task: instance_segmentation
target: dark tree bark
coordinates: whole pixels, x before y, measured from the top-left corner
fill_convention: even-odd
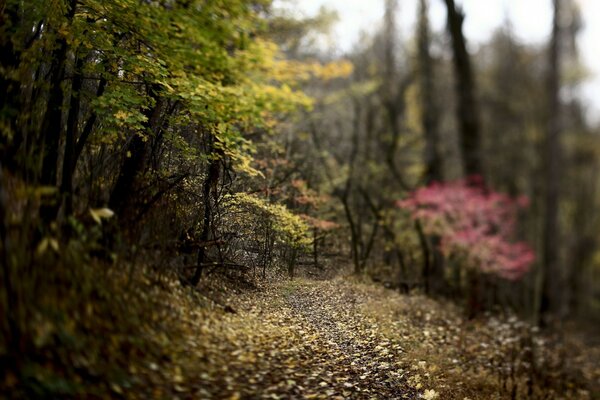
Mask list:
[[[545,182],[546,188],[544,201],[545,205],[544,220],[542,266],[543,270],[540,309],[541,322],[545,322],[548,316],[555,314],[561,309],[562,286],[562,274],[559,257],[560,241],[559,210],[562,150],[561,145],[561,107],[559,95],[560,85],[560,51],[561,32],[560,21],[562,0],[553,0],[554,11],[551,42],[549,48],[549,58],[547,82],[548,113],[547,117],[548,124],[545,145]]]
[[[434,61],[430,52],[430,31],[428,15],[428,0],[420,0],[419,7],[418,40],[418,64],[421,101],[421,113],[422,123],[425,134],[426,143],[425,148],[425,162],[426,166],[425,177],[426,184],[443,179],[442,173],[441,156],[438,149],[439,136],[438,127],[439,122],[438,117],[439,108],[436,103],[435,99],[434,78]]]
[[[18,68],[20,62],[20,58],[13,46],[13,33],[18,25],[18,7],[16,2],[11,2],[0,9],[0,25],[5,29],[4,34],[0,36],[0,62],[2,66],[3,73],[0,74],[0,122],[2,122],[3,132],[0,132],[0,160],[3,160],[6,167],[13,171],[17,171],[15,156],[18,147],[22,139],[22,133],[18,128],[17,123],[18,115],[21,109],[20,83],[12,77],[14,75],[7,73]],[[13,136],[12,140],[9,138]]]
[[[77,140],[75,147],[73,158],[73,162],[72,169],[75,170],[80,157],[84,147],[87,141],[93,130],[95,124],[97,120],[97,114],[93,110],[83,126],[81,134]],[[98,98],[102,96],[104,92],[107,85],[107,81],[105,78],[101,78],[97,88],[95,97]]]
[[[384,60],[383,83],[381,91],[382,100],[385,107],[391,137],[385,137],[380,142],[387,165],[400,187],[409,191],[408,185],[396,164],[396,153],[401,133],[400,119],[405,110],[404,95],[412,80],[411,75],[399,81],[395,56],[397,49],[397,32],[395,20],[398,6],[398,0],[386,0],[384,20]]]
[[[473,75],[471,63],[462,29],[465,16],[462,10],[458,8],[453,0],[445,0],[447,11],[447,27],[452,41],[454,71],[456,83],[457,104],[457,118],[460,130],[460,143],[464,174],[468,177],[479,176],[483,178],[484,174],[481,149],[479,114],[475,91],[475,81]],[[467,313],[471,318],[480,311],[482,302],[483,282],[479,273],[471,270],[468,274],[469,296],[467,300]]]
[[[356,221],[351,208],[350,202],[353,189],[354,171],[359,148],[360,136],[360,131],[361,109],[359,101],[355,99],[354,104],[354,112],[353,131],[350,156],[349,159],[349,172],[343,192],[340,197],[342,202],[346,218],[349,225],[351,236],[351,246],[352,258],[354,266],[354,273],[359,275],[362,271],[361,252],[361,238],[359,222]]]
[[[212,197],[216,197],[216,190],[220,175],[221,165],[221,159],[218,157],[213,157],[210,161],[207,170],[206,176],[204,180],[202,189],[204,206],[203,209],[202,228],[199,239],[201,243],[208,242],[210,238],[213,212],[213,202]],[[195,272],[190,281],[192,286],[196,286],[200,281],[203,272],[206,256],[207,247],[201,246],[198,251],[197,256],[197,260]],[[208,153],[212,155],[214,139],[210,133]]]
[[[57,40],[57,47],[51,57],[52,61],[50,69],[50,88],[46,112],[42,124],[41,130],[43,151],[42,154],[42,168],[40,178],[40,182],[44,185],[53,186],[57,184],[57,176],[60,138],[63,130],[62,117],[62,108],[64,100],[64,96],[62,85],[65,75],[65,69],[67,57],[68,45],[65,38],[61,38]],[[69,23],[73,20],[78,0],[71,0],[67,12],[66,18]],[[56,213],[56,207],[48,213]],[[53,217],[51,214],[46,216]]]
[[[147,156],[150,140],[139,135],[135,134],[130,140],[126,149],[126,154],[117,179],[109,200],[109,207],[121,218],[126,216],[130,210],[132,205],[132,194],[135,193],[135,183],[137,178],[145,169],[147,162]],[[159,128],[160,130],[161,118],[166,101],[151,89],[151,94],[156,100],[154,107],[149,110],[146,114],[148,121],[146,126],[147,134],[154,135]]]
[[[2,281],[4,288],[5,299],[6,303],[6,314],[7,332],[5,332],[5,337],[8,351],[15,359],[19,359],[18,355],[24,351],[23,344],[23,338],[19,321],[19,311],[21,307],[13,280],[14,276],[13,271],[14,268],[11,255],[11,245],[8,233],[8,216],[6,214],[8,199],[8,195],[4,188],[3,166],[0,163],[0,260],[2,271]]]
[[[438,149],[439,138],[438,123],[438,115],[439,109],[435,99],[434,76],[434,61],[430,52],[430,31],[428,13],[428,0],[420,0],[419,7],[418,34],[418,68],[421,104],[421,121],[425,135],[425,151],[424,155],[425,167],[425,184],[443,180],[441,155]],[[439,248],[440,240],[439,236],[425,236],[419,223],[417,222],[417,228],[423,252],[423,276],[426,293],[432,294],[441,292],[445,286],[444,279],[444,258]]]
[[[73,211],[73,191],[72,184],[75,160],[75,151],[76,141],[78,134],[79,127],[80,101],[80,93],[82,88],[83,80],[81,73],[83,66],[83,58],[78,56],[75,66],[74,75],[72,81],[71,95],[69,111],[67,123],[67,130],[65,140],[62,176],[61,189],[65,217],[71,215]]]
[[[447,23],[452,42],[455,78],[458,100],[457,115],[460,128],[460,139],[464,171],[465,175],[470,176],[478,175],[483,176],[483,172],[479,119],[477,103],[475,96],[475,86],[470,59],[466,46],[466,41],[462,31],[462,27],[464,19],[464,13],[456,7],[454,0],[445,0],[447,8]]]

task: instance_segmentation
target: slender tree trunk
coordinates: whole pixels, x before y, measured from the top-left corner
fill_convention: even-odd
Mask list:
[[[548,122],[545,146],[545,181],[546,187],[544,203],[545,202],[542,265],[542,290],[540,308],[540,313],[543,323],[547,317],[560,311],[561,305],[561,296],[562,272],[560,268],[559,254],[560,244],[559,209],[561,174],[560,168],[562,159],[561,136],[561,110],[559,94],[560,86],[560,50],[561,31],[560,26],[561,0],[553,0],[554,12],[552,34],[549,51],[549,61],[547,82],[548,114]]]
[[[59,148],[60,139],[62,131],[62,110],[64,99],[62,84],[64,80],[68,46],[65,38],[61,38],[57,40],[57,47],[51,57],[52,61],[50,72],[50,90],[47,105],[47,109],[43,120],[41,129],[43,150],[42,157],[42,167],[40,181],[43,185],[53,186],[57,184],[57,179]],[[74,17],[78,0],[71,0],[68,9],[66,18],[68,23],[72,21]]]
[[[351,253],[354,266],[354,273],[358,275],[362,272],[360,260],[359,240],[360,240],[359,236],[357,232],[356,225],[350,208],[349,199],[349,195],[343,194],[342,201],[347,221],[349,225],[351,236]],[[350,188],[350,185],[346,186]]]
[[[47,104],[47,108],[41,125],[42,155],[42,162],[39,182],[45,186],[56,186],[57,184],[60,139],[63,132],[62,116],[63,112],[64,94],[62,86],[65,75],[68,50],[68,45],[65,38],[61,37],[57,40],[57,47],[54,51],[51,57],[52,61],[49,74],[50,87]],[[40,212],[41,217],[45,224],[55,220],[60,206],[60,202],[57,197],[52,203],[42,205]],[[68,5],[66,20],[69,25],[74,17],[78,0],[71,0]]]
[[[17,121],[21,108],[20,83],[9,73],[19,67],[20,61],[20,55],[15,51],[12,40],[12,34],[18,25],[18,6],[16,2],[12,2],[0,8],[0,25],[5,30],[3,35],[0,35],[0,63],[3,73],[0,74],[0,126],[2,130],[0,133],[0,158],[8,169],[12,171],[18,171],[15,158],[16,152],[22,139],[22,133],[18,127]],[[5,27],[11,27],[10,30]]]
[[[78,57],[76,63],[72,83],[70,104],[67,125],[67,129],[65,142],[61,189],[61,193],[63,197],[64,214],[67,216],[71,215],[73,211],[73,184],[72,184],[74,169],[74,162],[76,141],[78,134],[79,127],[80,101],[80,94],[82,87],[83,79],[81,73],[83,66],[83,57]]]
[[[468,177],[478,176],[484,177],[482,157],[478,108],[475,93],[475,85],[470,58],[466,46],[466,42],[462,29],[464,18],[464,13],[455,4],[454,0],[445,0],[447,8],[447,26],[451,37],[456,85],[456,91],[458,103],[457,110],[457,118],[460,129],[460,142],[464,173]],[[469,287],[467,305],[467,312],[471,318],[480,311],[483,300],[482,296],[484,292],[482,286],[482,280],[477,271],[470,270],[468,281]]]
[[[288,260],[288,274],[290,278],[290,279],[294,279],[295,275],[295,269],[297,254],[297,249],[294,247],[292,247],[290,256]]]
[[[84,147],[88,139],[92,132],[97,119],[97,114],[93,110],[83,126],[81,134],[77,140],[74,151],[72,169],[75,170],[77,166],[79,160]],[[104,92],[107,85],[107,81],[105,78],[101,78],[97,88],[95,97],[98,98],[102,96]]]
[[[354,266],[354,274],[360,274],[362,271],[360,259],[360,230],[358,225],[361,221],[356,222],[353,215],[350,205],[350,199],[353,188],[354,172],[356,159],[358,155],[360,136],[360,122],[361,108],[358,100],[355,100],[354,105],[354,113],[352,145],[349,163],[349,169],[348,176],[344,190],[341,196],[343,206],[347,221],[349,225],[351,236],[351,242],[352,258]]]
[[[420,76],[421,114],[422,124],[425,134],[426,143],[425,148],[425,162],[426,166],[425,177],[426,184],[443,179],[442,174],[441,156],[438,149],[439,136],[438,131],[438,113],[439,109],[435,101],[434,76],[433,68],[434,62],[430,52],[430,32],[428,16],[428,0],[420,0],[419,14],[418,41],[419,60],[418,64]]]
[[[4,288],[6,311],[5,315],[7,332],[5,334],[8,351],[18,358],[18,355],[23,352],[23,338],[20,332],[19,316],[20,304],[15,286],[11,253],[11,245],[7,227],[8,222],[6,213],[8,200],[8,195],[4,188],[4,180],[2,166],[0,163],[0,260],[2,271],[2,281]]]
[[[427,238],[423,231],[420,221],[417,220],[415,223],[415,227],[417,231],[421,247],[423,260],[422,275],[425,291],[426,294],[431,294],[431,257],[429,245]]]
[[[382,153],[385,154],[385,160],[391,173],[398,184],[402,188],[408,190],[408,185],[396,163],[396,155],[401,132],[400,118],[404,112],[404,94],[412,80],[410,78],[398,80],[397,65],[396,59],[397,45],[397,38],[396,17],[398,6],[398,0],[386,0],[385,6],[384,23],[384,49],[383,82],[381,94],[383,104],[385,109],[391,136],[386,135],[379,141]],[[366,135],[370,135],[369,130]]]
[[[454,69],[456,81],[456,90],[458,98],[457,116],[460,128],[460,140],[462,153],[464,172],[466,176],[483,175],[480,133],[478,109],[475,94],[475,84],[469,55],[467,51],[465,38],[462,31],[464,16],[463,12],[457,8],[453,0],[445,0],[447,8],[447,20],[448,28],[451,38],[453,50]]]
[[[132,199],[132,195],[135,191],[135,182],[139,175],[144,171],[147,161],[147,156],[149,144],[148,138],[144,138],[136,133],[131,139],[126,149],[126,154],[115,185],[111,194],[109,202],[109,207],[121,217],[125,216],[130,210]],[[155,106],[146,114],[148,119],[147,126],[147,134],[155,134],[160,127],[161,117],[164,108],[165,100],[156,94],[153,94],[157,97]]]
[[[317,227],[313,227],[313,260],[314,266],[315,268],[319,268],[318,259],[318,243],[319,239]]]
[[[202,228],[199,239],[201,244],[197,255],[197,260],[195,272],[190,282],[194,287],[198,284],[202,276],[206,255],[207,246],[206,248],[204,243],[208,242],[210,238],[213,209],[211,192],[216,198],[216,189],[220,174],[220,168],[221,160],[216,157],[211,159],[208,167],[207,174],[204,180],[202,189],[204,206],[202,224]],[[211,154],[213,150],[213,143],[214,139],[211,135],[209,149],[208,153]]]
[[[430,32],[428,14],[428,0],[420,0],[419,7],[418,39],[419,67],[420,78],[421,112],[422,124],[425,135],[425,183],[430,184],[435,181],[443,181],[441,156],[438,149],[439,136],[438,127],[438,107],[435,100],[433,61],[430,51]],[[423,275],[426,293],[438,293],[445,287],[444,274],[444,258],[439,247],[440,240],[439,235],[421,238],[424,254]],[[422,229],[418,225],[419,237],[423,236]]]

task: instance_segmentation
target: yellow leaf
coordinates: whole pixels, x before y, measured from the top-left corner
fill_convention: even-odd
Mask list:
[[[123,392],[122,388],[117,384],[115,383],[111,383],[110,386],[113,391],[118,394],[122,394]]]
[[[44,254],[48,249],[48,247],[52,248],[54,251],[58,253],[59,249],[59,245],[58,241],[54,238],[48,237],[46,237],[41,240],[36,249],[36,254],[39,256]]]
[[[420,397],[425,400],[433,400],[437,398],[438,398],[439,395],[435,390],[431,389],[427,389]]]
[[[45,238],[41,240],[36,249],[36,253],[37,255],[41,255],[45,253],[48,247],[49,243],[49,242],[48,238]]]
[[[94,220],[98,223],[101,223],[101,220],[111,218],[114,214],[114,212],[108,208],[102,208],[98,209],[91,209],[89,210],[90,214]]]
[[[59,251],[59,245],[57,240],[53,238],[50,238],[49,241],[50,247],[57,252]]]
[[[128,118],[129,116],[130,115],[126,112],[122,110],[120,110],[114,115],[116,119],[124,120]]]
[[[173,378],[174,382],[178,383],[182,383],[184,380],[181,369],[178,365],[175,369]]]

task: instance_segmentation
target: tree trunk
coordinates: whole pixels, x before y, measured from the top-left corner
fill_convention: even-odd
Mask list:
[[[16,2],[11,2],[7,5],[0,7],[0,25],[4,30],[3,35],[0,35],[0,61],[3,71],[0,75],[0,125],[3,129],[0,133],[0,158],[8,169],[12,171],[18,171],[15,158],[16,152],[22,139],[22,133],[18,127],[17,122],[21,107],[20,82],[14,79],[10,72],[18,68],[20,61],[20,57],[15,50],[12,41],[13,31],[18,24],[18,6]],[[9,30],[5,27],[10,27],[13,29]]]
[[[83,57],[78,57],[76,63],[72,83],[70,104],[67,125],[67,129],[65,142],[61,189],[65,217],[71,215],[73,211],[73,189],[72,184],[74,169],[75,146],[78,133],[78,129],[80,109],[80,94],[82,87],[83,79],[81,73],[83,66]]]
[[[456,83],[457,107],[457,118],[460,130],[460,144],[464,174],[468,177],[484,177],[481,149],[481,144],[478,108],[475,93],[475,81],[473,75],[471,63],[462,29],[465,15],[455,4],[454,0],[445,0],[447,11],[447,27],[450,33],[453,51],[454,71]],[[470,317],[474,317],[481,309],[481,296],[484,291],[478,271],[470,270],[468,274],[469,296],[467,303],[467,311]]]
[[[42,167],[40,181],[43,185],[53,186],[57,184],[57,179],[59,148],[60,138],[62,131],[62,109],[64,98],[64,94],[62,89],[62,85],[65,75],[65,69],[68,47],[65,37],[57,40],[58,45],[51,57],[52,61],[49,74],[50,88],[46,112],[42,124],[41,130],[43,151],[42,154]],[[66,17],[68,24],[74,18],[77,0],[71,0]]]
[[[4,188],[4,179],[1,163],[0,165],[0,260],[2,271],[2,282],[4,287],[3,291],[6,297],[6,315],[2,317],[6,320],[6,328],[5,337],[9,354],[16,359],[24,350],[23,342],[24,338],[21,334],[19,312],[21,305],[18,299],[18,295],[14,283],[13,263],[11,255],[11,245],[7,227],[8,223],[8,215],[6,215],[8,196]]]
[[[419,69],[420,76],[421,120],[425,135],[425,184],[443,180],[441,155],[438,149],[439,136],[438,129],[438,107],[435,100],[433,61],[430,51],[430,32],[428,16],[428,0],[420,0],[419,9],[418,37]],[[445,288],[444,275],[444,258],[439,248],[440,236],[421,237],[424,256],[423,276],[426,292],[438,294]],[[422,230],[419,224],[419,237],[423,235]]]
[[[420,221],[417,220],[415,223],[415,227],[417,231],[421,247],[423,260],[422,273],[423,282],[424,284],[425,294],[431,294],[431,257],[429,245],[427,238],[423,231]]]
[[[143,137],[138,134],[134,134],[129,143],[126,149],[126,155],[118,176],[117,180],[110,197],[109,206],[119,217],[124,217],[130,211],[132,200],[132,195],[135,191],[135,182],[138,177],[144,170],[146,165],[149,139]],[[155,134],[159,127],[165,102],[164,98],[158,97],[155,105],[146,115],[148,119],[146,134]]]
[[[441,156],[438,149],[439,136],[438,131],[438,107],[435,101],[434,83],[433,60],[430,51],[430,32],[428,16],[428,0],[420,0],[418,35],[418,48],[419,56],[418,69],[420,73],[421,117],[426,140],[425,151],[425,162],[426,166],[425,177],[426,184],[443,179],[442,174]]]
[[[91,114],[86,121],[83,127],[81,134],[77,140],[75,147],[73,158],[73,162],[72,169],[75,170],[77,166],[78,161],[85,145],[88,139],[92,132],[97,119],[97,115],[96,112],[92,111]],[[96,91],[95,98],[98,98],[102,96],[104,92],[107,85],[107,81],[105,78],[101,78]]]
[[[65,75],[68,47],[66,39],[62,37],[57,40],[57,47],[54,51],[51,57],[52,61],[49,76],[50,87],[47,104],[47,108],[41,125],[42,157],[42,168],[40,174],[40,183],[45,186],[57,186],[57,181],[60,139],[63,131],[62,116],[64,97],[64,93],[62,87]],[[43,205],[40,212],[43,221],[47,224],[56,218],[60,203],[57,198],[54,203]],[[67,10],[66,21],[70,24],[74,17],[78,0],[71,0]]]
[[[547,322],[547,317],[557,314],[561,307],[561,297],[562,273],[559,260],[560,238],[559,215],[560,169],[562,157],[561,138],[561,110],[559,94],[560,86],[560,42],[561,31],[560,26],[561,0],[553,0],[554,12],[552,34],[549,51],[549,61],[547,82],[548,114],[547,134],[545,144],[545,179],[546,188],[544,201],[545,205],[542,264],[542,288],[540,310],[541,322]]]
[[[462,153],[464,172],[466,176],[483,175],[480,133],[478,110],[475,94],[475,87],[470,60],[462,30],[464,15],[462,11],[457,8],[453,0],[445,0],[447,8],[447,18],[448,28],[451,38],[453,50],[454,69],[456,82],[456,89],[458,100],[457,115],[460,128],[460,141]]]
[[[216,198],[216,186],[217,186],[220,174],[220,158],[215,157],[210,160],[206,176],[203,183],[203,196],[204,206],[202,224],[202,230],[199,237],[200,242],[206,242],[210,239],[212,215],[212,204],[211,193],[214,193]],[[199,282],[201,278],[204,266],[206,255],[206,246],[202,246],[198,249],[196,268],[194,274],[190,282],[192,286],[196,286]],[[209,154],[212,152],[212,145],[214,138],[210,137]]]

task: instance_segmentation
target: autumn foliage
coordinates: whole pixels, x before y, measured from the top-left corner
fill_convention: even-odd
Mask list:
[[[428,186],[415,190],[405,199],[398,202],[398,206],[410,212],[412,218],[421,222],[425,234],[440,236],[441,250],[445,256],[462,258],[468,266],[512,280],[520,279],[527,271],[535,259],[534,252],[528,244],[515,240],[517,220],[519,210],[528,206],[528,200],[525,196],[514,199],[507,195],[486,188],[478,177],[443,183],[435,182]]]

